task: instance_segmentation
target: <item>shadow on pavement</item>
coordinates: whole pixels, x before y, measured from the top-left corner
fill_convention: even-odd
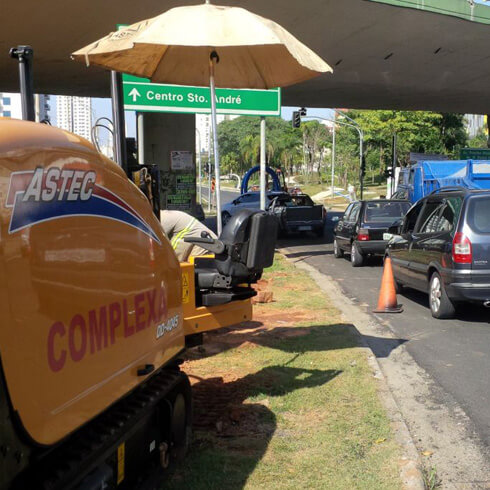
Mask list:
[[[330,382],[344,371],[340,369],[313,369],[291,366],[303,353],[342,349],[368,344],[378,357],[385,357],[405,341],[404,339],[387,339],[361,335],[353,325],[343,324],[296,327],[267,327],[263,323],[251,321],[236,326],[206,333],[204,346],[189,349],[187,360],[205,359],[235,348],[242,350],[244,357],[254,344],[290,353],[291,357],[280,365],[267,366],[257,371],[240,377],[236,370],[226,371],[227,356],[222,357],[220,367],[221,376],[203,377],[203,365],[197,367],[187,362],[182,366],[191,379],[194,402],[194,415],[193,420],[194,436],[190,452],[184,461],[164,473],[160,471],[144,489],[175,489],[244,488],[250,475],[264,456],[271,440],[277,430],[276,414],[270,409],[269,398],[287,395],[299,389],[318,387]]]
[[[379,256],[366,256],[364,259],[363,265],[358,269],[369,268],[378,268],[383,267],[383,257]],[[349,263],[350,266],[350,254],[346,253],[346,254],[343,258],[339,259],[339,262],[343,260]],[[329,252],[332,253],[334,252]]]
[[[231,327],[226,327],[217,331],[206,333],[203,346],[190,350],[188,355],[189,359],[195,359],[213,356],[244,344],[249,343],[280,350],[294,354],[301,354],[305,352],[324,351],[356,347],[362,345],[368,345],[377,357],[388,357],[393,350],[405,343],[408,339],[396,339],[363,335],[351,324],[320,325],[300,327],[294,327],[286,325],[277,327],[267,327],[262,322],[250,321]],[[323,329],[328,329],[329,336],[324,335]]]
[[[332,251],[322,250],[308,250],[297,252],[289,252],[281,247],[278,247],[278,251],[284,254],[287,258],[294,259],[305,259],[309,257],[315,256],[319,256],[332,255],[333,253]]]
[[[457,305],[456,314],[456,319],[462,322],[469,323],[490,323],[489,310],[480,304],[470,303],[462,303]],[[427,309],[427,311],[430,315],[429,298],[428,294],[405,286],[402,293],[398,296],[402,298],[404,297],[417,304]]]
[[[340,325],[339,335],[330,346],[318,340],[326,335],[319,335],[319,327],[273,328],[263,332],[264,324],[257,322],[248,322],[240,326],[226,328],[206,334],[204,347],[190,349],[187,357],[191,360],[203,359],[252,343],[278,349],[293,354],[286,362],[280,365],[267,366],[257,371],[240,377],[233,369],[221,376],[201,377],[202,366],[198,367],[194,374],[192,365],[186,362],[183,367],[191,379],[194,404],[193,425],[194,435],[191,450],[186,459],[164,475],[161,471],[149,486],[143,488],[177,489],[244,488],[249,477],[263,457],[277,428],[276,416],[269,406],[269,397],[280,397],[299,389],[318,387],[328,383],[343,372],[339,369],[312,369],[289,366],[302,352],[356,346],[356,342],[348,341],[349,326]],[[220,372],[226,367],[227,358],[223,357]]]

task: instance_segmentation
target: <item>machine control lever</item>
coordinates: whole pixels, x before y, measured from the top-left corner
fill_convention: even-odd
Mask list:
[[[196,244],[209,251],[216,254],[222,254],[225,250],[225,246],[223,242],[218,239],[216,239],[205,237],[185,237],[183,242]]]

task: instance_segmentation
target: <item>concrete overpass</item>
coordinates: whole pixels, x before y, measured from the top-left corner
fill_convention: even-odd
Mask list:
[[[241,6],[278,22],[318,53],[334,67],[334,73],[284,90],[282,104],[316,107],[419,109],[476,113],[490,113],[490,52],[490,8],[464,0],[302,0],[225,0],[225,4]],[[84,0],[80,2],[26,0],[22,2],[7,2],[2,7],[2,35],[0,39],[0,91],[18,91],[17,66],[8,56],[8,48],[18,44],[30,44],[35,50],[35,91],[41,93],[109,96],[109,76],[107,72],[71,61],[68,54],[114,29],[116,23],[130,23],[156,15],[171,7],[196,1],[154,0]]]

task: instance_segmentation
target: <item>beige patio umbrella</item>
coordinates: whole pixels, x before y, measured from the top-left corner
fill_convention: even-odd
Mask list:
[[[211,108],[215,155],[216,197],[219,234],[221,231],[219,153],[217,144],[215,87],[232,88],[250,88],[263,89],[288,86],[314,77],[322,73],[333,71],[328,64],[279,25],[272,21],[254,14],[242,8],[210,5],[208,0],[205,4],[174,8],[154,18],[142,21],[110,34],[72,54],[74,59],[113,70],[147,78],[154,82],[198,86],[211,86]]]

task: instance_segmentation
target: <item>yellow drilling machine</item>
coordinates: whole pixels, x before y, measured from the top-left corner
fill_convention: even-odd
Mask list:
[[[192,399],[189,378],[178,368],[185,348],[198,343],[203,332],[251,319],[251,298],[255,293],[251,286],[273,261],[277,223],[272,215],[262,212],[241,211],[228,222],[218,240],[207,237],[193,239],[212,254],[189,263],[179,263],[149,200],[118,165],[97,152],[92,144],[77,135],[43,124],[0,117],[0,195],[1,201],[0,258],[0,361],[0,489],[96,489],[135,488],[141,469],[149,465],[168,465],[171,460],[184,454],[189,441],[192,413]],[[26,47],[19,47],[11,53],[20,60],[24,119],[32,119],[32,80]]]

